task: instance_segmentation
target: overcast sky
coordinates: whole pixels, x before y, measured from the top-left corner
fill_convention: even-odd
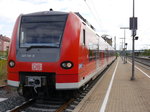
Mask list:
[[[20,14],[24,14],[33,12],[44,11],[48,10],[52,8],[57,11],[74,12],[80,12],[83,17],[85,18],[96,28],[100,35],[106,34],[113,38],[114,40],[114,36],[116,36],[117,42],[117,49],[120,49],[121,47],[122,38],[124,37],[124,30],[120,29],[120,27],[129,27],[129,17],[132,17],[132,0],[80,0],[0,0],[0,34],[7,35],[5,36],[11,37],[12,32],[16,19]],[[139,40],[136,41],[135,46],[136,44],[135,49],[143,49],[150,48],[150,19],[150,15],[148,12],[150,9],[149,4],[150,6],[150,0],[135,0],[135,16],[138,17],[138,26],[137,35],[139,36]],[[127,29],[126,32],[126,41],[128,44],[128,49],[132,49],[132,42],[131,31]]]

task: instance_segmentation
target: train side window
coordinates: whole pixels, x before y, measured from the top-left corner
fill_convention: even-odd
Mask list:
[[[85,36],[85,29],[83,29],[83,43],[85,47],[85,40],[86,42],[85,38],[86,34]]]

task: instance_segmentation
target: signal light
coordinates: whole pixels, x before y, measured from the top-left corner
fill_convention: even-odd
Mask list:
[[[61,63],[61,67],[64,69],[71,69],[73,67],[73,63],[70,61],[65,61]]]
[[[133,38],[136,40],[138,40],[139,37],[137,36]]]
[[[9,65],[12,69],[15,65],[15,62],[12,60],[9,61]]]

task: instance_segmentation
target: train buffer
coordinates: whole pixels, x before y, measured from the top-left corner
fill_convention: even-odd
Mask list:
[[[127,64],[123,64],[121,58],[118,58],[110,67],[105,73],[101,79],[98,82],[92,89],[84,98],[78,105],[74,110],[73,112],[150,112],[150,69],[148,69],[144,68],[139,65],[136,64],[135,71],[135,80],[133,81],[130,80],[132,72],[132,68],[131,63],[129,60]]]

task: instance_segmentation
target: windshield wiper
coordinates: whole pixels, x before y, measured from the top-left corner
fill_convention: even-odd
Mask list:
[[[59,48],[56,46],[31,46],[27,48],[26,51],[28,51],[33,48]]]

